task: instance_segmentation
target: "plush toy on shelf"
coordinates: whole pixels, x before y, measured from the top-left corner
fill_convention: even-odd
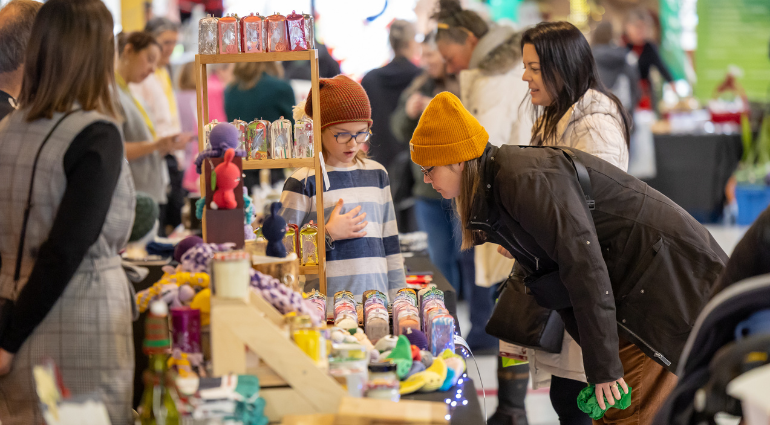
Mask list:
[[[287,256],[286,248],[283,241],[287,226],[286,222],[278,213],[282,206],[281,202],[275,202],[270,206],[271,215],[265,218],[262,227],[262,233],[267,241],[266,254],[267,256],[283,258]]]
[[[212,188],[217,188],[214,192],[212,201],[210,205],[212,209],[219,209],[228,210],[235,209],[238,205],[234,191],[239,184],[241,172],[239,167],[232,163],[234,156],[234,149],[228,149],[225,153],[224,162],[216,166],[212,174]]]
[[[199,153],[195,161],[197,173],[202,174],[201,168],[203,161],[208,158],[222,158],[228,149],[234,149],[234,156],[245,158],[247,154],[245,150],[240,148],[240,134],[237,128],[233,125],[229,123],[218,123],[211,131],[208,138],[211,147]]]

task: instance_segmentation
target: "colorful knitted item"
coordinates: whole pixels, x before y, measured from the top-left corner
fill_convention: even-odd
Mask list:
[[[322,125],[322,130],[334,124],[350,122],[365,122],[372,126],[370,102],[366,92],[361,85],[348,77],[343,75],[338,75],[332,78],[319,80],[320,108],[320,118]],[[305,113],[310,117],[317,119],[317,117],[313,117],[313,99],[312,89],[308,95],[305,107]]]
[[[204,243],[204,241],[201,237],[193,235],[194,236],[189,236],[182,240],[175,246],[174,251],[174,255],[173,257],[176,262],[181,262],[182,256],[190,249],[197,245]]]
[[[460,163],[479,157],[483,153],[489,139],[488,133],[475,117],[466,109],[458,97],[448,92],[441,92],[433,98],[423,113],[415,130],[410,143],[411,158],[413,162],[424,167],[441,166]]]
[[[310,301],[303,298],[301,293],[296,292],[273,277],[261,273],[252,269],[250,270],[251,280],[251,287],[254,292],[260,295],[282,314],[293,312],[310,316],[315,325],[320,325],[324,319],[318,311]]]
[[[190,249],[182,256],[181,267],[182,271],[186,272],[203,273],[208,272],[210,263],[215,253],[220,252],[226,252],[231,250],[234,248],[234,244],[230,243],[224,244],[199,244]]]
[[[611,406],[605,398],[605,405],[606,409],[602,410],[599,406],[595,393],[595,385],[591,384],[582,390],[578,395],[577,402],[579,409],[590,416],[595,421],[600,420],[604,415],[606,411],[613,408],[624,410],[631,406],[632,387],[628,386],[628,392],[626,395],[620,387],[619,389],[621,399],[615,401],[615,405]]]
[[[174,307],[179,307],[184,303],[190,301],[196,292],[209,287],[210,279],[208,273],[196,273],[182,272],[171,274],[166,272],[159,281],[149,288],[142,291],[136,294],[136,302],[140,313],[145,312],[149,306],[151,301],[161,299]],[[184,291],[180,292],[182,287],[191,287],[192,291],[192,296],[182,296],[182,294],[189,293]]]
[[[397,374],[400,379],[404,379],[410,371],[413,362],[412,358],[411,347],[408,340],[405,336],[401,335],[398,339],[396,346],[386,358],[391,360],[397,365]]]
[[[466,366],[465,361],[463,357],[449,350],[446,350],[441,353],[441,358],[445,361],[447,368],[447,377],[439,390],[442,391],[447,391],[457,383],[461,375],[465,372]]]
[[[426,336],[422,331],[416,329],[408,328],[403,333],[409,340],[411,344],[417,346],[421,350],[428,350],[429,345]]]

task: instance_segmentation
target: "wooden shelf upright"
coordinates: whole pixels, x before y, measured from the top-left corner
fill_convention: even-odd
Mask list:
[[[207,81],[207,65],[212,64],[310,60],[311,69],[312,97],[314,143],[314,158],[271,159],[261,160],[243,160],[243,170],[249,170],[285,168],[312,167],[315,171],[318,234],[317,239],[319,266],[302,267],[300,274],[318,274],[320,290],[323,294],[327,293],[325,246],[325,223],[323,197],[323,179],[320,158],[320,154],[322,150],[321,133],[318,58],[317,50],[306,51],[202,55],[198,54],[195,57],[199,151],[203,151],[205,141],[204,134],[204,127],[209,121]],[[203,232],[204,240],[208,240],[206,236],[206,217],[204,213]],[[201,177],[201,193],[205,193],[205,183]],[[261,117],[242,117],[251,120],[258,119]]]

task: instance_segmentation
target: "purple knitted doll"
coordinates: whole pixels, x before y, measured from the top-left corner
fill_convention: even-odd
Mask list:
[[[236,127],[229,123],[219,123],[211,131],[209,137],[210,148],[199,153],[195,161],[197,173],[201,175],[202,165],[205,158],[223,158],[226,150],[230,148],[235,149],[235,156],[246,158],[247,154],[245,150],[241,148],[240,143],[239,131]]]

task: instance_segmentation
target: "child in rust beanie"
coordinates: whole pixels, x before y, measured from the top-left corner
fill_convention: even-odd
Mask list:
[[[393,300],[398,289],[406,286],[388,174],[383,166],[367,157],[362,147],[368,142],[372,123],[370,102],[362,86],[346,76],[339,75],[333,78],[320,80],[319,99],[314,99],[312,89],[303,108],[297,108],[312,118],[314,106],[320,108],[314,125],[321,126],[323,157],[329,181],[329,188],[322,187],[326,221],[327,294],[349,289],[360,302],[364,291],[377,290],[386,294]],[[283,207],[280,213],[287,222],[301,227],[310,221],[317,222],[315,169],[301,167],[285,183],[281,198]],[[318,279],[308,279],[305,291],[318,288]]]

